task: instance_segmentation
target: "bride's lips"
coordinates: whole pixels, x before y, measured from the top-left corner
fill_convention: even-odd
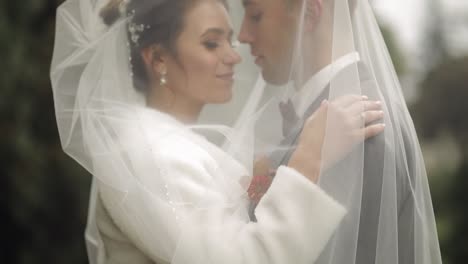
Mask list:
[[[230,81],[230,82],[234,80],[234,73],[232,72],[228,72],[230,73],[221,74],[217,75],[217,78],[221,79],[225,81]]]

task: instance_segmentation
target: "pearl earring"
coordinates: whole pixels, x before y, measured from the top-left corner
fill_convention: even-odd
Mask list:
[[[166,70],[164,70],[161,72],[160,81],[160,86],[165,86],[167,83],[166,74],[167,74]]]

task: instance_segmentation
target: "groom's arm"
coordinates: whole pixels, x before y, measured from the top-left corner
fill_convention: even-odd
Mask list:
[[[367,140],[364,146],[364,163],[363,174],[361,206],[359,230],[356,257],[356,263],[367,264],[375,263],[375,253],[377,249],[377,242],[380,217],[380,209],[382,192],[383,174],[383,169],[385,149],[385,135],[380,135],[377,137]]]
[[[357,259],[356,263],[375,263],[375,254],[369,254],[369,252],[376,252],[378,233],[379,227],[382,223],[380,206],[389,206],[389,204],[381,204],[383,188],[388,192],[391,185],[390,181],[394,181],[396,190],[396,209],[398,249],[398,256],[399,264],[413,264],[415,252],[414,243],[414,198],[411,188],[411,183],[414,173],[414,161],[412,158],[412,153],[406,132],[402,129],[403,138],[405,145],[406,156],[399,155],[395,156],[395,173],[386,174],[385,177],[392,177],[384,179],[385,150],[387,154],[394,154],[395,147],[385,143],[383,135],[374,139],[367,141],[365,145],[365,153],[360,226],[365,228],[360,228],[357,253]]]
[[[367,227],[365,228],[360,228],[356,260],[356,263],[375,263],[375,255],[377,244],[378,232],[380,217],[382,194],[382,188],[390,188],[387,182],[385,186],[383,181],[385,158],[385,153],[389,153],[394,154],[396,146],[392,145],[385,141],[385,132],[380,135],[365,142],[364,151],[364,163],[362,197],[360,227]],[[396,205],[398,241],[398,256],[400,264],[414,264],[414,198],[410,189],[410,182],[411,178],[414,174],[414,161],[411,156],[413,152],[410,148],[408,132],[403,128],[399,128],[403,137],[406,154],[406,160],[399,156],[395,156],[395,174],[389,174],[394,178],[385,180],[395,181],[396,193]],[[371,79],[361,83],[364,94],[368,95],[371,100],[384,100],[378,92],[374,83]],[[391,121],[395,125],[400,124],[395,119],[394,113],[386,113]]]
[[[397,172],[398,214],[399,254],[399,263],[406,264],[410,264],[415,263],[415,238],[414,227],[415,199],[413,191],[411,190],[411,186],[415,186],[415,184],[410,184],[415,180],[417,161],[414,156],[415,151],[413,148],[414,143],[411,145],[411,137],[405,127],[410,127],[406,125],[401,127],[402,137],[404,146],[405,156],[400,155],[397,159]]]
[[[382,204],[382,191],[390,191],[391,185],[390,181],[394,181],[396,189],[396,209],[398,249],[398,259],[400,264],[414,264],[414,198],[410,190],[409,175],[414,175],[412,166],[413,162],[407,152],[408,161],[404,161],[401,157],[396,157],[395,163],[396,167],[395,173],[386,174],[384,179],[384,173],[385,155],[389,153],[394,153],[394,146],[385,143],[385,135],[381,135],[365,142],[365,146],[363,180],[362,192],[360,225],[356,259],[356,263],[375,263],[379,232],[379,228],[382,224],[381,221],[386,220],[381,218],[381,206],[390,206],[386,203]],[[385,201],[389,201],[387,197]]]

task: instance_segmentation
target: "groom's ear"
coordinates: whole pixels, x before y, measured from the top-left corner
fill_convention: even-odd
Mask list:
[[[319,23],[322,17],[323,11],[323,0],[304,0],[306,1],[305,6],[305,13],[304,30],[307,32],[313,31]]]

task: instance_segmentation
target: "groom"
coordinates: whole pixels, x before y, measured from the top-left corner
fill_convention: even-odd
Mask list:
[[[359,54],[355,52],[344,53],[335,60],[331,61],[332,40],[333,14],[330,10],[333,0],[305,0],[306,10],[303,33],[301,37],[302,45],[295,43],[297,39],[296,32],[302,6],[304,0],[242,0],[245,12],[239,37],[239,41],[249,45],[256,64],[261,68],[263,79],[268,83],[274,85],[285,85],[291,78],[297,88],[297,96],[279,106],[286,116],[292,107],[299,120],[303,120],[317,109],[322,101],[329,98],[330,82],[348,71],[355,69],[351,66],[357,66],[362,92],[371,99],[384,101],[379,92],[375,81],[364,63],[360,62]],[[364,145],[364,165],[358,239],[355,264],[370,264],[376,262],[377,242],[382,191],[384,155],[385,143],[385,135],[380,135],[367,141]],[[414,201],[410,193],[409,182],[402,175],[401,179],[394,179],[397,183],[396,190],[398,197],[397,205],[398,215],[398,254],[399,264],[414,263],[414,246],[413,211]],[[308,47],[302,54],[302,60],[309,63],[300,74],[295,74],[291,67],[294,49],[299,46]],[[284,144],[296,145],[298,130],[292,132],[283,126]],[[355,9],[356,0],[349,0],[350,11]],[[289,158],[286,153],[280,163],[285,165]],[[397,164],[397,168],[403,169],[407,164]],[[409,161],[411,151],[407,151]],[[402,131],[403,137],[405,138],[406,131]],[[332,70],[337,73],[332,75]]]

